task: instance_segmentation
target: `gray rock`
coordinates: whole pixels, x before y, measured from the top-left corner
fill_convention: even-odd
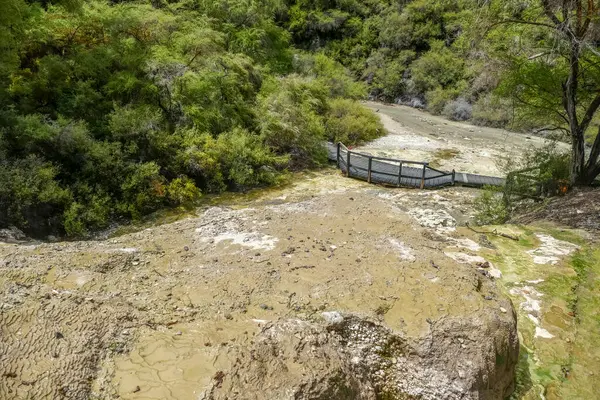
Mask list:
[[[0,241],[11,243],[13,243],[26,240],[27,238],[23,232],[17,228],[13,226],[6,229],[0,229]]]
[[[332,311],[330,312],[324,312],[321,314],[325,321],[329,324],[337,324],[343,322],[344,320],[343,316],[338,312],[336,311]]]
[[[493,312],[468,318],[449,318],[430,322],[430,332],[419,338],[407,337],[401,332],[393,331],[381,323],[357,316],[331,312],[322,314],[328,323],[335,320],[335,324],[323,325],[297,320],[287,320],[271,323],[265,326],[250,348],[237,347],[234,367],[199,397],[204,400],[222,400],[234,398],[241,400],[278,399],[300,400],[327,399],[334,400],[359,399],[443,399],[454,400],[505,399],[513,392],[514,372],[518,357],[518,343],[515,312]]]

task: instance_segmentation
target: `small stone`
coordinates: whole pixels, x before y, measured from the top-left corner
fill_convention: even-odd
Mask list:
[[[500,307],[500,311],[503,313],[507,313],[507,311],[504,307]]]
[[[134,390],[133,389],[133,393],[136,393],[141,391],[141,390],[140,386],[136,386]]]
[[[189,247],[188,246],[184,246],[184,251],[187,251],[185,252],[189,251]]]
[[[60,332],[55,332],[55,338],[58,339],[63,339],[64,337],[64,335]]]
[[[183,332],[179,331],[173,334],[176,336],[180,336],[183,334],[181,333]]]
[[[344,318],[343,317],[339,312],[335,311],[330,311],[332,312],[325,312],[321,313],[322,316],[328,324],[338,324],[342,322],[343,322]]]
[[[233,316],[229,313],[225,313],[224,315],[225,319],[230,320],[234,319],[233,318]]]

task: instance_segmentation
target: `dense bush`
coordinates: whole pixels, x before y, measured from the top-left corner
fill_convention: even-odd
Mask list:
[[[366,84],[355,81],[342,65],[324,54],[299,53],[289,44],[293,34],[280,25],[282,16],[295,13],[281,0],[253,1],[238,0],[149,2],[145,1],[58,1],[53,3],[31,0],[12,0],[0,17],[0,227],[14,225],[33,235],[63,234],[85,235],[120,218],[138,218],[166,206],[193,203],[204,191],[241,190],[254,186],[279,183],[288,170],[319,165],[327,159],[322,143],[329,137],[326,124],[336,125],[330,110],[342,97],[352,101],[366,97]],[[319,32],[337,28],[346,17],[342,14],[304,16]],[[353,101],[349,112],[338,117],[347,123],[350,113],[367,122],[369,114]],[[357,129],[345,136],[358,142],[366,137]],[[358,1],[347,12],[366,12]],[[368,126],[364,135],[373,136]]]
[[[333,142],[342,142],[348,144],[358,144],[378,138],[384,133],[384,128],[379,118],[374,114],[357,103],[353,101],[345,99],[332,100],[325,122],[326,130],[329,140]]]
[[[549,180],[561,181],[560,180],[568,181],[570,176],[571,153],[565,149],[561,149],[558,143],[554,141],[549,141],[542,147],[530,147],[525,153],[521,164],[523,168],[534,168],[538,169],[538,177],[540,181]]]

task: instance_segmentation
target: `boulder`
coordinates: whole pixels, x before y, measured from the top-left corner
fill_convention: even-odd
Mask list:
[[[288,399],[292,400],[381,399],[504,399],[512,393],[514,382],[514,371],[518,357],[518,343],[515,312],[500,317],[500,311],[483,320],[477,318],[443,319],[432,324],[428,335],[418,338],[408,338],[400,332],[395,332],[379,322],[356,315],[345,315],[341,318],[327,318],[321,323],[292,320],[285,320],[265,325],[250,348],[238,348],[237,361],[231,370],[217,375],[212,384],[200,398],[206,400],[233,399]]]

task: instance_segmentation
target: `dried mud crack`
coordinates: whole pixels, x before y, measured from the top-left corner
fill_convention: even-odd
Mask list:
[[[245,209],[209,208],[198,217],[104,241],[30,245],[0,244],[1,335],[0,348],[0,398],[47,399],[292,399],[440,399],[501,399],[511,393],[518,346],[516,319],[511,302],[501,295],[491,274],[455,260],[446,254],[465,253],[476,243],[454,231],[445,213],[442,223],[436,225],[440,212],[407,210],[409,204],[378,190],[349,189],[309,195],[276,205],[266,201]]]

